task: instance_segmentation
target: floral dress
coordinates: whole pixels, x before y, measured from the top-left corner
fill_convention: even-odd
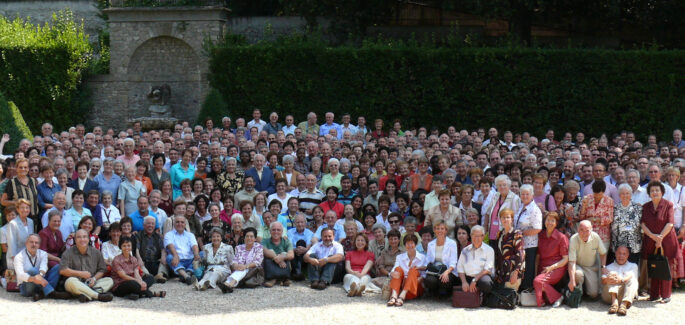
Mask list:
[[[515,229],[507,233],[501,231],[499,232],[495,247],[495,258],[496,274],[495,279],[496,283],[504,283],[509,281],[512,272],[519,271],[519,278],[523,272],[524,266],[523,234],[520,230]]]
[[[632,202],[625,208],[622,203],[618,202],[614,209],[614,219],[611,225],[611,249],[615,252],[618,247],[623,246],[630,248],[630,253],[641,253],[642,243],[641,223],[642,219],[642,208],[639,204]]]

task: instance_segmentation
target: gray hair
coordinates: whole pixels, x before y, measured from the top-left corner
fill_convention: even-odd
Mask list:
[[[507,185],[507,188],[510,188],[511,184],[511,180],[507,175],[503,174],[496,177],[494,182],[496,187],[498,183],[503,182]]]
[[[470,231],[470,235],[473,236],[475,232],[479,231],[481,234],[485,234],[485,231],[483,227],[479,225],[476,225],[472,227]]]
[[[65,168],[61,168],[56,171],[55,176],[58,178],[63,174],[67,175],[68,178],[70,178],[69,174]]]
[[[211,236],[215,233],[217,233],[223,238],[224,233],[222,229],[218,227],[212,227],[210,231],[210,238],[211,240]]]
[[[143,221],[146,222],[144,221],[150,220],[154,220],[156,223],[156,218],[153,216],[149,215],[145,217],[144,217]]]
[[[534,191],[534,189],[532,185],[528,184],[525,184],[520,187],[519,192],[524,192],[524,191],[529,193],[529,194],[533,195]]]
[[[408,216],[404,218],[404,223],[405,225],[409,223],[410,224],[417,224],[417,220],[416,217],[412,216]]]
[[[102,163],[100,162],[102,161],[98,158],[94,158],[92,159],[91,159],[89,167],[92,168],[93,164],[93,163],[98,162]]]
[[[232,160],[236,162],[237,164],[237,159],[234,157],[230,157],[230,156],[224,159],[226,160],[224,162],[225,164]]]
[[[294,163],[294,157],[291,155],[284,155],[282,161],[283,164],[288,163]]]
[[[150,197],[153,193],[156,193],[160,195],[162,194],[160,190],[156,189],[154,189],[149,193]]]
[[[48,221],[54,216],[60,216],[61,219],[63,213],[57,210],[52,210],[48,212]],[[63,192],[58,192],[61,193]]]
[[[636,175],[639,180],[640,176],[640,172],[638,170],[634,169],[631,168],[626,171],[626,177],[630,175],[628,174],[634,173],[632,174],[636,174]]]
[[[632,194],[632,190],[631,186],[626,183],[622,183],[618,188],[618,191],[619,193],[624,190],[627,191]]]
[[[565,182],[564,186],[564,190],[570,190],[571,188],[575,188],[579,190],[580,189],[580,185],[574,180],[570,180],[566,182]]]
[[[111,191],[107,190],[106,190],[102,192],[102,198],[107,197],[105,196],[113,197],[113,195]]]
[[[310,161],[313,165],[314,161],[318,161],[320,164],[322,161],[320,157],[315,157],[317,156],[313,157],[310,160]]]
[[[468,215],[472,213],[474,213],[478,215],[478,210],[472,207],[471,208],[467,208],[465,211],[465,214]]]
[[[456,177],[457,173],[453,169],[449,168],[444,171],[443,171],[442,175],[445,176],[452,176]]]
[[[386,234],[387,230],[383,224],[381,224],[377,223],[376,225],[375,223],[373,227],[372,225],[372,230],[374,233],[377,229],[381,229],[383,231],[384,235]]]
[[[231,222],[234,223],[235,223],[236,220],[240,220],[243,224],[245,221],[244,216],[239,213],[234,213],[231,217]]]
[[[340,165],[340,161],[336,158],[330,158],[328,161],[328,165],[333,162],[338,164],[339,167]]]
[[[127,138],[123,140],[123,144],[126,145],[127,143],[131,143],[131,144],[135,145],[135,141],[131,138]]]
[[[112,163],[112,165],[115,161],[115,159],[111,157],[106,157],[103,161],[103,167],[105,163]]]

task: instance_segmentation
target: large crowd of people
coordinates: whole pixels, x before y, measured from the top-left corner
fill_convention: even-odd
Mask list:
[[[257,108],[250,119],[224,117],[218,127],[210,119],[191,127],[186,121],[169,130],[141,130],[140,123],[120,132],[95,126],[89,133],[82,124],[58,133],[46,122],[40,135],[21,140],[17,150],[0,157],[2,286],[37,301],[44,298],[110,301],[115,296],[131,299],[165,297],[165,291],[152,291],[152,286],[175,278],[196,290],[229,293],[238,288],[289,286],[294,281],[308,280],[312,289],[321,290],[340,282],[348,297],[380,293],[389,306],[401,306],[408,300],[427,295],[450,298],[455,290],[480,297],[483,301],[506,290],[514,290],[537,306],[559,306],[567,296],[580,294],[607,302],[611,314],[625,315],[638,296],[667,304],[685,276],[683,253],[685,190],[685,141],[680,130],[674,130],[672,139],[659,140],[655,135],[636,135],[631,131],[587,137],[582,133],[557,135],[551,128],[543,137],[491,128],[466,130],[414,127],[406,129],[398,118],[389,125],[377,118],[369,127],[361,115],[353,125],[349,113],[338,119],[329,111],[321,124],[313,111],[298,125],[289,114],[283,124],[275,111],[265,121]],[[649,268],[646,261],[657,255],[664,255],[667,267]],[[0,142],[0,152],[9,138],[6,134]]]

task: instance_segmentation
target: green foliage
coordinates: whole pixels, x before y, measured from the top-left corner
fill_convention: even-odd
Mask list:
[[[2,93],[0,93],[0,128],[2,134],[9,134],[11,140],[3,147],[4,154],[13,154],[18,147],[21,140],[25,138],[33,141],[33,137],[21,113],[17,107],[13,102],[8,102]]]
[[[221,93],[215,89],[211,89],[207,95],[201,107],[197,120],[199,124],[204,124],[204,122],[207,118],[211,118],[215,125],[221,125],[221,120],[223,117],[228,115],[228,106]]]
[[[293,114],[297,120],[305,120],[307,112],[348,112],[353,115],[364,115],[369,120],[380,118],[387,120],[399,118],[404,126],[427,126],[469,128],[494,126],[515,131],[532,131],[540,134],[550,127],[563,131],[583,131],[593,135],[629,129],[641,134],[655,133],[663,135],[685,121],[685,51],[655,51],[643,50],[621,51],[606,50],[444,47],[440,48],[398,42],[380,43],[366,43],[359,48],[345,47],[332,48],[303,42],[280,45],[271,43],[213,48],[210,60],[210,85],[220,91],[234,115],[249,116],[254,108]]]
[[[85,112],[72,104],[72,99],[81,81],[82,73],[91,60],[92,50],[87,37],[83,31],[83,26],[74,22],[71,12],[61,11],[53,15],[52,23],[41,26],[36,26],[18,18],[12,21],[0,16],[0,90],[6,95],[8,100],[14,101],[21,109],[23,114],[31,117],[27,122],[31,130],[38,132],[43,122],[51,122],[57,130],[61,130],[77,122],[81,122]]]

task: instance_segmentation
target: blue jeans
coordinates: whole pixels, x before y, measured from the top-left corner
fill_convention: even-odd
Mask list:
[[[308,263],[308,274],[311,281],[323,281],[327,283],[332,283],[336,267],[336,263],[328,263],[322,267],[314,266]],[[318,259],[317,254],[310,254],[310,257]]]
[[[29,297],[36,293],[39,293],[41,289],[43,293],[46,296],[53,292],[58,283],[60,275],[59,274],[60,265],[56,265],[48,271],[44,277],[48,284],[44,287],[34,283],[28,282],[22,282],[20,286],[19,285],[20,294],[25,297]],[[40,273],[38,267],[33,267],[26,272],[31,276],[34,276]]]
[[[193,258],[189,259],[179,259],[179,264],[174,267],[171,263],[174,255],[168,254],[166,258],[167,264],[177,275],[180,270],[185,270],[188,276],[194,275],[200,279],[202,274],[203,270],[199,269],[198,271],[193,268]],[[201,275],[198,277],[198,273]]]

